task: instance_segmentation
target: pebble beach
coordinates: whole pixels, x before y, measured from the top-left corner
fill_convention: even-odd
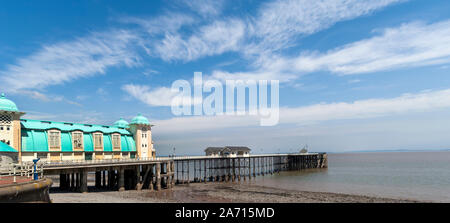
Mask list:
[[[53,203],[413,203],[422,201],[375,197],[335,193],[321,192],[297,191],[254,185],[230,183],[210,183],[206,184],[200,183],[187,185],[176,185],[174,189],[160,191],[156,191],[142,190],[143,191],[130,190],[121,192],[117,191],[90,191],[89,193],[67,192],[63,192],[56,189],[51,190],[50,197]]]

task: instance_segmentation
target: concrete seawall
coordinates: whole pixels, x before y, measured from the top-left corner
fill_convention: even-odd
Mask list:
[[[7,203],[28,202],[37,202],[50,203],[51,201],[49,195],[49,189],[53,183],[51,179],[41,179],[39,180],[13,184],[3,185],[0,186],[0,203]]]

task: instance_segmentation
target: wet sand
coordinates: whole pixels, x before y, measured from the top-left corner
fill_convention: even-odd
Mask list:
[[[50,197],[54,203],[201,203],[205,202],[210,203],[413,203],[422,201],[385,198],[334,193],[322,192],[297,191],[245,184],[221,183],[210,183],[206,184],[199,183],[187,185],[176,185],[175,188],[158,192],[145,190],[139,191],[132,190],[120,192],[116,191],[94,191],[90,188],[91,193],[63,192],[56,190],[51,190]]]

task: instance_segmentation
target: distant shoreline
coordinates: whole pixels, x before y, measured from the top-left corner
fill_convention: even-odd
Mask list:
[[[297,191],[255,185],[232,183],[196,183],[188,185],[177,185],[173,190],[164,190],[159,192],[146,190],[140,191],[131,190],[122,192],[114,191],[104,191],[85,193],[70,192],[68,193],[55,190],[50,192],[50,197],[54,203],[157,203],[408,203],[425,202],[411,199],[405,199],[385,198],[370,196],[323,192]]]

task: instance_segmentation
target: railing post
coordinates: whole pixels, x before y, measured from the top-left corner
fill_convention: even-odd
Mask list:
[[[13,168],[13,182],[16,183],[16,169],[14,165]]]

